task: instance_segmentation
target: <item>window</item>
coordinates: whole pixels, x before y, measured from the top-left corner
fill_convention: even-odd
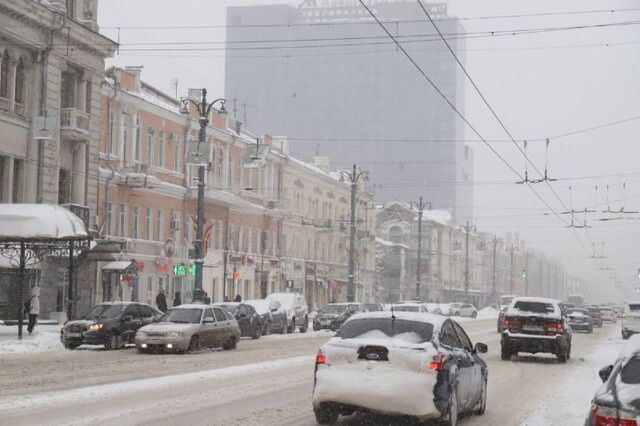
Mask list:
[[[156,223],[156,241],[162,241],[163,235],[163,211],[160,209],[157,210]]]
[[[19,105],[24,106],[25,102],[25,90],[26,72],[23,60],[20,58],[18,62],[16,70],[15,85],[15,103]]]
[[[375,338],[387,338],[396,336],[400,336],[411,339],[411,343],[417,344],[431,341],[433,334],[433,325],[429,323],[403,320],[393,320],[390,318],[364,318],[350,321],[340,328],[336,336],[343,339],[349,339],[358,338],[365,335]]]
[[[215,316],[213,311],[210,307],[209,309],[206,309],[204,314],[204,318],[210,318],[214,320],[215,322]]]
[[[153,239],[152,232],[152,212],[151,208],[146,208],[146,236],[147,240],[151,240]]]
[[[0,97],[6,99],[9,97],[9,63],[10,61],[9,52],[5,50],[0,65]]]
[[[133,209],[133,232],[132,237],[136,239],[139,238],[140,214],[140,209],[138,206],[134,206]]]
[[[85,112],[89,114],[91,113],[91,109],[92,95],[93,86],[91,80],[86,80],[85,91]]]
[[[227,318],[224,313],[220,308],[213,308],[213,309],[215,316],[216,321],[220,322],[225,321],[227,321]]]
[[[120,205],[119,214],[119,234],[122,238],[127,236],[126,223],[126,206],[123,204]]]
[[[159,138],[158,159],[158,166],[161,167],[165,167],[165,135],[164,131],[160,130],[159,133]]]
[[[61,108],[71,108],[75,107],[76,85],[76,74],[71,71],[63,71],[61,75],[61,85],[60,89],[61,93]]]
[[[122,161],[126,163],[128,159],[128,151],[129,147],[128,142],[128,114],[123,112],[121,116],[121,124],[122,132],[121,130],[122,140]]]
[[[218,221],[215,221],[214,228],[214,239],[213,243],[214,249],[221,249],[221,232],[222,222]]]
[[[140,121],[138,117],[136,118],[135,133],[135,137],[133,151],[133,159],[136,161],[140,161],[141,139],[141,134]]]
[[[76,15],[76,0],[66,0],[66,13],[67,17],[71,19],[75,19]]]
[[[461,345],[457,335],[450,321],[447,321],[442,327],[440,334],[440,343],[448,346],[453,348],[456,347],[461,347]]]
[[[115,123],[113,111],[110,105],[108,109],[109,110],[108,115],[108,120],[107,127],[108,125],[107,134],[107,154],[114,155],[115,151],[114,134],[114,127]]]
[[[459,340],[463,348],[469,351],[473,350],[472,344],[469,338],[462,328],[456,323],[453,323],[453,325]]]
[[[180,151],[181,153],[180,144],[180,139],[178,135],[173,135],[174,143],[174,170],[176,171],[180,171]]]
[[[24,160],[14,159],[14,166],[12,188],[12,203],[21,203],[23,200],[22,193],[23,195],[23,178],[24,164]]]
[[[150,167],[153,163],[154,141],[154,131],[152,128],[148,128],[147,131],[147,163]]]

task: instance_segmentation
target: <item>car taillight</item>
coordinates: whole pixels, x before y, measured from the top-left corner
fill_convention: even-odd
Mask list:
[[[517,331],[521,328],[522,324],[521,320],[513,318],[511,319],[506,319],[505,317],[504,324],[504,328],[513,331]]]
[[[551,323],[546,323],[544,327],[545,331],[549,334],[554,334],[560,332],[562,332],[564,328],[562,323],[560,322],[553,322]]]
[[[443,354],[438,354],[433,357],[433,360],[429,363],[428,367],[430,370],[437,371],[444,369],[444,364],[446,360],[446,356]]]
[[[316,356],[316,360],[315,362],[316,366],[319,365],[325,365],[326,363],[326,357],[325,355],[320,353]]]
[[[637,426],[636,418],[633,413],[630,413],[623,410],[616,410],[615,408],[605,407],[601,407],[593,405],[591,410],[592,424],[595,426]]]

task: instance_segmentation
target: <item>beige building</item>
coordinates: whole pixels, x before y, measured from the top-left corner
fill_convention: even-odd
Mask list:
[[[287,157],[283,181],[283,206],[288,214],[283,225],[283,255],[285,259],[285,274],[288,287],[305,295],[308,303],[314,309],[333,301],[342,302],[347,300],[348,290],[348,259],[351,201],[351,185],[341,179],[339,173],[330,171],[328,157],[316,157],[313,165],[291,157]],[[375,233],[375,212],[372,194],[365,192],[362,180],[358,184],[356,201],[356,243],[355,264],[356,300],[362,302],[372,301],[374,297]]]

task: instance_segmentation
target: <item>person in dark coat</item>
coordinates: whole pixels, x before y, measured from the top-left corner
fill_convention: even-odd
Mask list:
[[[234,301],[239,303],[240,301],[241,303],[242,299],[240,295],[239,294],[235,297]]]
[[[181,299],[181,297],[180,292],[175,292],[175,295],[172,307],[178,306],[182,304]]]
[[[167,303],[166,296],[164,291],[165,290],[161,288],[156,298],[156,304],[158,309],[163,312],[163,313],[167,311]]]

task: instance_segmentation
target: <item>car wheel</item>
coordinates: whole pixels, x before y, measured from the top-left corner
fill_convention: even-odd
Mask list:
[[[557,354],[557,358],[559,363],[566,363],[569,357],[569,348],[565,349],[566,350],[561,351]]]
[[[314,323],[313,327],[313,331],[319,331],[321,329],[319,325],[317,327]]]
[[[316,419],[317,423],[321,425],[330,425],[336,423],[339,417],[339,413],[333,409],[324,405],[320,405],[320,407],[316,408],[314,406],[314,412]]]
[[[588,329],[588,333],[593,333],[593,326],[590,326],[589,331]]]
[[[305,317],[303,324],[300,328],[300,332],[302,333],[306,333],[308,329],[309,325],[309,321],[308,317]]]
[[[191,337],[187,351],[188,352],[192,352],[200,350],[200,347],[199,336],[195,335]]]
[[[111,351],[117,349],[119,346],[119,336],[113,333],[112,333],[107,336],[105,341],[104,344],[105,350]]]
[[[74,343],[65,343],[64,345],[65,349],[72,350],[76,349],[79,345],[80,344]]]
[[[481,390],[481,397],[478,408],[477,407],[476,414],[479,415],[484,415],[486,409],[487,393],[487,379],[483,380],[483,384]]]
[[[504,360],[511,360],[511,355],[512,355],[508,348],[504,345],[505,344],[501,345],[501,359]]]
[[[292,319],[291,323],[288,328],[287,331],[287,333],[294,333],[295,331],[296,326],[295,325],[295,319],[296,318]]]
[[[260,338],[262,335],[262,330],[260,326],[256,326],[255,332],[254,333],[252,337],[255,340],[260,339]]]
[[[147,352],[146,350],[139,347],[137,349],[138,353],[143,354]]]
[[[457,384],[453,389],[449,399],[449,403],[445,425],[450,426],[457,426],[458,412],[457,387]]]
[[[238,341],[238,338],[236,337],[231,337],[229,341],[223,347],[224,350],[231,350],[236,349]]]

